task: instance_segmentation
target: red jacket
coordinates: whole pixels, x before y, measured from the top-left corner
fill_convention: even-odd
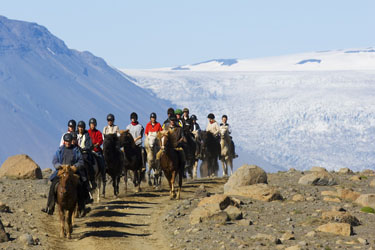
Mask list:
[[[163,130],[160,124],[161,123],[156,122],[154,126],[153,126],[150,121],[146,126],[145,133],[145,135],[148,135],[149,132],[156,132],[161,131]]]
[[[93,145],[98,144],[99,144],[96,148],[94,145],[94,151],[97,152],[101,152],[102,150],[100,146],[103,144],[103,138],[102,134],[99,130],[95,129],[93,130],[89,129],[88,132],[89,134]]]

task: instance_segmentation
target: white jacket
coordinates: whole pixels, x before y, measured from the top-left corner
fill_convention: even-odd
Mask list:
[[[215,136],[217,136],[218,135],[220,131],[219,124],[215,121],[212,123],[208,123],[207,128],[206,126],[206,131],[212,132],[211,133]]]

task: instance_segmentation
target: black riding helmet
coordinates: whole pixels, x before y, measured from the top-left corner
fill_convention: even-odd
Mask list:
[[[225,114],[221,117],[224,118],[228,119],[227,114],[226,116]]]
[[[150,118],[155,118],[156,120],[157,116],[155,112],[153,112],[150,114]]]
[[[107,115],[107,121],[114,121],[115,119],[114,115],[110,113],[110,114]]]
[[[67,142],[71,142],[73,139],[73,137],[71,133],[66,133],[65,135],[64,133],[63,140]]]
[[[196,116],[196,115],[193,114],[193,116],[192,114],[190,118],[193,120],[198,120]]]
[[[89,121],[89,124],[95,124],[93,125],[97,126],[97,122],[95,118],[91,118]]]
[[[78,133],[74,132],[69,133],[72,135],[72,140],[77,140],[77,134]]]
[[[167,111],[167,115],[174,115],[174,109],[173,108],[169,108]]]
[[[68,127],[71,127],[75,129],[76,127],[76,121],[74,120],[69,120],[68,123]]]
[[[137,113],[133,112],[132,112],[130,116],[130,119],[133,119],[138,120],[138,116]]]
[[[77,128],[78,127],[80,127],[84,129],[85,131],[86,125],[84,121],[79,121],[78,124]]]
[[[211,119],[215,119],[215,115],[213,113],[209,113],[211,114],[208,114],[207,118]]]
[[[177,121],[177,117],[175,115],[171,115],[169,119],[170,119],[170,121],[178,122]]]

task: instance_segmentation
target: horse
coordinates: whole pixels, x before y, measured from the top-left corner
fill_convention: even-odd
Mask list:
[[[73,230],[73,214],[75,210],[78,205],[78,194],[77,187],[79,183],[79,176],[75,174],[77,168],[66,165],[63,165],[59,171],[58,170],[59,183],[57,187],[57,201],[59,212],[60,222],[61,226],[60,237],[65,237],[71,239],[71,235]],[[68,213],[66,220],[68,227],[67,233],[65,227],[65,215],[67,211]]]
[[[192,178],[195,179],[197,178],[198,160],[200,156],[199,155],[201,151],[201,141],[200,132],[198,131],[193,131],[192,133],[194,137],[194,140],[196,144],[195,157],[195,161],[193,166],[192,175],[193,175]]]
[[[184,166],[181,165],[181,160],[176,149],[171,145],[175,145],[176,139],[173,132],[169,131],[161,131],[158,133],[158,137],[161,147],[161,148],[157,155],[157,158],[160,162],[161,169],[163,170],[164,174],[168,181],[170,188],[170,199],[176,199],[174,198],[180,199],[180,195],[182,188],[182,182],[184,171]],[[179,186],[177,196],[176,195],[174,184],[177,173],[179,176]]]
[[[190,130],[190,127],[188,126],[187,125],[184,129],[184,135],[187,141],[186,144],[185,159],[186,157],[186,165],[185,163],[186,169],[185,169],[188,173],[190,178],[193,179],[193,170],[198,160],[196,156],[196,152],[197,144],[194,136]]]
[[[104,158],[106,165],[106,171],[111,178],[115,196],[118,196],[119,192],[119,186],[120,178],[124,168],[125,159],[124,158],[124,153],[120,149],[119,139],[117,134],[108,134],[104,136],[103,151]]]
[[[125,192],[126,194],[127,192],[128,170],[132,170],[134,174],[133,181],[134,187],[138,187],[137,188],[136,192],[140,192],[141,190],[142,170],[143,164],[142,149],[135,145],[134,138],[130,133],[128,129],[120,132],[120,145],[123,147],[126,161],[125,160],[124,169]]]
[[[150,186],[154,185],[154,187],[160,187],[161,183],[162,173],[160,166],[159,161],[156,160],[156,155],[157,153],[160,149],[159,140],[157,140],[157,132],[149,132],[145,139],[145,147],[147,154],[147,163],[149,167],[148,172],[148,183]],[[151,181],[151,169],[154,172],[153,183]]]
[[[232,151],[233,153],[232,141],[229,135],[228,127],[224,126],[220,126],[220,137],[221,155],[220,159],[222,163],[223,173],[223,177],[228,175],[228,165],[230,168],[230,175],[234,174],[233,173],[233,156]]]
[[[211,132],[207,131],[202,131],[201,134],[201,139],[202,143],[201,148],[201,152],[202,162],[200,168],[200,173],[201,177],[213,176],[217,176],[219,168],[218,163],[218,158],[220,154],[220,145],[217,139]]]

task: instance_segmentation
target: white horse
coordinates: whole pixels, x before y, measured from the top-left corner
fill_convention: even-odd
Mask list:
[[[230,175],[234,174],[233,173],[233,156],[232,154],[233,150],[232,141],[229,135],[228,128],[224,126],[220,126],[220,141],[221,151],[221,155],[220,159],[222,163],[223,173],[223,177],[228,175],[228,166],[230,166],[231,170]]]
[[[149,132],[145,139],[145,147],[147,155],[147,163],[149,167],[148,172],[148,183],[150,186],[154,185],[154,187],[158,187],[161,185],[161,181],[162,173],[160,166],[160,162],[156,159],[156,155],[160,149],[159,140],[157,140],[157,132]],[[152,185],[151,178],[151,170],[153,170],[153,176],[154,182]]]

